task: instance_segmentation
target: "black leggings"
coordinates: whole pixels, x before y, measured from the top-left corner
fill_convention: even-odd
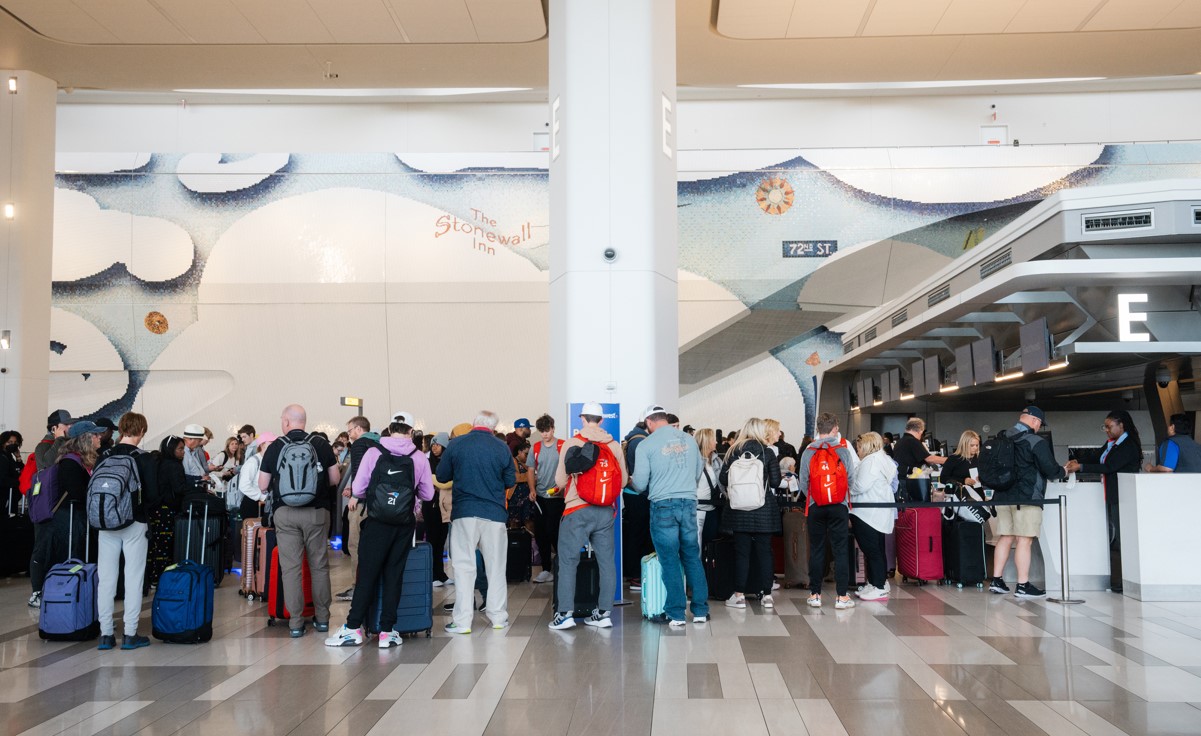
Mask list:
[[[770,594],[773,580],[773,562],[771,548],[771,533],[735,532],[733,536],[734,550],[734,590],[748,594]]]

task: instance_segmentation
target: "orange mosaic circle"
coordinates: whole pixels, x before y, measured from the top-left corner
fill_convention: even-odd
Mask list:
[[[756,200],[760,208],[768,214],[775,215],[783,214],[793,205],[795,198],[795,192],[791,185],[784,178],[770,178],[761,182],[755,193]]]
[[[157,335],[161,335],[167,332],[169,325],[167,318],[161,312],[155,311],[150,311],[144,319],[144,323],[147,330]]]

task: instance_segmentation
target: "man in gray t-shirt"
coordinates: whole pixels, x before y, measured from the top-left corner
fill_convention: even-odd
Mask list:
[[[536,495],[535,502],[535,537],[541,556],[543,570],[533,578],[533,583],[553,582],[552,554],[557,552],[559,528],[565,505],[565,501],[561,490],[556,487],[555,476],[563,440],[555,438],[555,424],[553,418],[546,414],[536,419],[535,426],[540,434],[540,439],[533,446],[527,460],[533,475]]]

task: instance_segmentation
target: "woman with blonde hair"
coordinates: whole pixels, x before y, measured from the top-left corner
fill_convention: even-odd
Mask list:
[[[694,437],[705,464],[702,469],[702,474],[697,483],[697,517],[698,539],[703,550],[706,543],[717,535],[718,507],[722,497],[722,487],[719,480],[723,464],[721,457],[717,452],[716,430],[709,428],[704,428],[695,431]],[[707,525],[710,533],[704,533]]]
[[[745,591],[761,595],[764,608],[774,608],[774,602],[771,595],[773,581],[772,568],[771,537],[781,531],[781,518],[775,494],[781,480],[779,464],[771,445],[778,435],[778,423],[773,433],[768,420],[752,418],[747,421],[728,451],[719,478],[722,487],[728,487],[730,465],[741,458],[757,459],[762,463],[766,491],[763,505],[755,509],[732,509],[728,498],[722,511],[721,530],[734,536],[734,592],[726,602],[727,607],[746,608]]]
[[[888,600],[890,586],[886,578],[887,570],[885,537],[893,532],[896,516],[895,508],[858,508],[857,503],[894,502],[898,479],[897,466],[884,450],[884,440],[878,432],[867,432],[858,439],[856,447],[860,462],[853,471],[854,477],[851,483],[851,506],[850,517],[853,535],[864,556],[867,583],[857,593],[861,600],[884,602]]]
[[[981,438],[975,431],[969,429],[962,433],[955,451],[947,460],[943,466],[939,479],[944,482],[952,482],[964,485],[973,486],[979,485],[976,473],[972,472],[976,469],[980,450]]]

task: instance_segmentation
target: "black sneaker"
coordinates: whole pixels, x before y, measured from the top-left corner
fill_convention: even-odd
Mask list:
[[[989,589],[992,593],[999,594],[1006,594],[1010,592],[1010,590],[1001,577],[994,577],[991,581]]]
[[[133,636],[128,635],[124,636],[123,642],[121,648],[123,650],[132,650],[149,646],[151,642],[147,637],[134,634]]]
[[[1047,593],[1028,582],[1016,585],[1015,596],[1019,598],[1045,598]]]
[[[114,635],[101,635],[99,639],[98,650],[105,651],[115,649],[116,644]]]

